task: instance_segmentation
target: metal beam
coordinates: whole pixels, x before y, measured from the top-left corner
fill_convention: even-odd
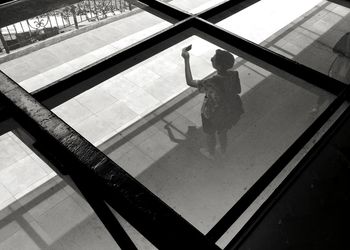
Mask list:
[[[202,18],[211,22],[215,23],[242,10],[260,1],[261,0],[238,0],[234,1],[230,0],[226,0],[228,1],[216,5],[207,10],[205,10],[197,14],[198,17]]]
[[[169,5],[168,3],[155,0],[138,0],[138,1],[143,3],[156,10],[167,15],[172,17],[177,20],[182,20],[187,18],[191,16],[191,14],[185,11],[180,9],[175,6]],[[131,0],[134,1],[136,0]]]
[[[12,109],[14,118],[33,136],[51,147],[58,160],[69,167],[68,174],[74,176],[78,174],[80,179],[88,185],[93,183],[95,191],[114,209],[122,216],[154,245],[159,249],[197,249],[220,250],[215,244],[207,240],[204,235],[146,188],[70,127],[44,106],[36,100],[27,92],[8,77],[0,73],[0,92],[8,107]]]

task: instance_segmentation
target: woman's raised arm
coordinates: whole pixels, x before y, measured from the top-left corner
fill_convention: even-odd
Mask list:
[[[185,65],[185,76],[187,85],[188,85],[192,87],[198,87],[197,81],[195,80],[193,80],[190,64],[190,57],[189,52],[185,49],[183,49],[181,55],[184,59]]]

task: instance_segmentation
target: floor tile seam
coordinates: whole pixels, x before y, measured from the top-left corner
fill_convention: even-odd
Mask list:
[[[7,225],[16,221],[18,216],[18,215],[16,214],[21,213],[21,218],[24,218],[22,219],[27,220],[28,216],[30,218],[30,222],[27,223],[29,223],[33,221],[37,221],[35,219],[36,216],[32,215],[30,212],[31,209],[33,209],[33,207],[31,208],[23,208],[27,205],[21,205],[23,204],[19,203],[18,204],[20,207],[16,209],[12,210],[11,211],[7,216],[6,214],[6,218],[8,218],[9,222],[7,222]],[[14,200],[12,203],[5,207],[8,208],[12,204],[16,202],[19,202],[19,200]]]
[[[93,114],[95,114],[95,115],[103,110],[104,110],[109,107],[105,107],[97,110],[94,110],[85,105],[84,102],[79,100],[79,95],[72,98],[73,99],[74,99],[81,105],[87,109]],[[114,99],[112,103],[111,104],[111,105],[115,104],[115,103],[120,101],[120,100],[113,96],[109,93],[105,91],[104,91],[106,95],[107,95],[113,99]],[[89,89],[92,91],[95,91],[93,90]],[[101,84],[103,84],[102,82]]]
[[[14,237],[15,239],[16,235],[22,231],[24,230],[21,228],[20,227],[17,231],[12,234],[2,241],[0,242],[0,246],[5,243],[11,241]]]
[[[23,211],[22,210],[23,214],[26,214],[26,216],[30,216],[32,221],[33,222],[27,222],[30,223],[34,222],[44,231],[45,231],[43,227],[42,229],[40,222],[39,222],[36,217],[40,217],[42,216],[58,205],[66,199],[70,197],[71,196],[67,193],[66,192],[67,197],[63,199],[54,206],[53,206],[46,211],[47,212],[42,213],[38,216],[34,216],[30,213],[30,209],[32,208],[28,208]],[[81,206],[72,198],[77,205]],[[14,202],[16,202],[19,200],[15,199]],[[17,211],[18,210],[14,211],[10,214],[14,214],[12,213]],[[13,218],[12,221],[15,221],[15,218]],[[36,189],[32,190],[35,191],[35,190]],[[19,229],[20,231],[20,228]]]
[[[48,175],[52,174],[50,173],[52,172],[47,172],[47,169],[45,168],[47,166],[48,167],[53,171],[48,164],[37,155],[36,154],[34,151],[30,154],[29,155],[36,164],[37,165],[41,168],[42,168],[44,172]],[[38,160],[35,156],[36,156],[39,158]],[[45,167],[43,167],[43,163],[45,166]],[[39,159],[40,159],[42,162],[39,161]]]
[[[7,170],[9,167],[13,167],[13,165],[17,164],[22,161],[26,158],[29,158],[36,162],[31,156],[30,154],[25,154],[27,155],[22,158],[18,160],[17,160],[11,164],[4,168],[0,170],[0,175],[1,175],[3,171]],[[0,182],[2,185],[4,184],[0,181]]]
[[[161,107],[167,103],[174,98],[175,98],[180,94],[183,92],[178,92],[180,93],[177,93],[170,97],[165,101],[159,101],[159,99],[157,105],[153,106],[150,110],[147,110],[146,112],[139,115],[140,117],[140,119],[142,119],[148,116],[152,113],[157,109]],[[125,128],[117,132],[118,133],[123,132],[121,131],[127,128]],[[126,127],[128,127],[134,125],[132,124],[131,124]]]
[[[36,180],[29,185],[24,189],[21,191],[14,194],[14,196],[16,199],[17,200],[21,198],[37,188],[38,187],[44,184],[52,178],[50,175],[51,174],[46,174],[46,175]]]
[[[10,194],[11,197],[10,197],[2,202],[1,204],[0,202],[0,211],[7,208],[8,207],[15,202],[16,202],[16,198],[14,197]],[[5,204],[7,205],[2,205]]]
[[[158,99],[158,97],[157,97],[153,94],[149,90],[145,89],[146,92],[157,100],[159,101],[160,105],[157,106],[154,110],[165,104],[169,102],[173,99],[175,98],[183,92],[185,91],[185,89],[183,90],[174,90],[170,92],[174,92],[173,93],[163,100]]]
[[[148,152],[141,147],[139,146],[147,140],[151,139],[150,138],[158,133],[162,134],[168,137],[168,134],[163,130],[157,127],[156,128],[157,131],[153,133],[146,138],[145,138],[137,144],[136,144],[130,140],[129,143],[132,143],[135,148],[136,148],[148,157],[155,163],[160,160],[158,159],[160,158],[156,158],[156,159],[150,155],[149,154]],[[180,113],[179,116],[176,117],[175,120],[179,118],[180,115],[183,119],[185,119],[189,121],[186,117],[183,117]],[[171,149],[171,151],[175,150],[179,150],[177,149],[175,149],[179,146],[175,146],[175,147]],[[169,152],[165,153],[168,154]]]
[[[125,155],[129,153],[129,152],[135,148],[137,148],[137,145],[134,145],[134,144],[124,152],[114,160],[113,160],[110,158],[112,161],[119,165],[117,161]],[[109,158],[108,154],[105,155]],[[130,141],[129,143],[131,143]]]
[[[96,142],[92,143],[96,148],[99,148],[100,145],[102,145],[108,140],[112,138],[117,134],[119,133],[117,129],[116,129],[112,131],[106,135],[102,138],[97,140]],[[106,150],[100,150],[103,152]]]
[[[14,134],[13,137],[14,135],[17,139],[12,138],[15,142],[23,151],[24,152],[28,155],[31,155],[33,151],[31,150],[29,146],[28,146],[18,137],[16,137],[18,136]],[[16,141],[17,140],[19,141]]]
[[[67,194],[67,197],[66,197],[62,200],[43,213],[38,216],[32,216],[35,222],[36,221],[40,226],[40,221],[38,219],[41,217],[46,215],[51,212],[59,206],[63,204],[62,203],[69,199],[73,200],[76,205],[77,205],[83,210],[80,205],[76,202],[72,196],[73,195]],[[28,211],[29,213],[29,210]]]
[[[140,30],[135,33],[131,35],[126,36],[118,40],[112,42],[107,45],[109,45],[117,49],[123,49],[125,48],[121,48],[120,45],[121,44],[126,43],[124,42],[132,40],[131,44],[130,44],[125,47],[126,46],[121,46],[127,48],[139,40],[141,40],[137,37],[142,37],[142,40],[150,36],[145,36],[144,33],[149,33],[145,31],[151,31],[153,30],[151,29],[156,29],[157,31],[156,33],[162,30],[168,28],[166,27],[162,27],[163,26],[168,23],[165,21],[164,21],[162,22],[146,28],[147,29]],[[163,28],[158,30],[158,27],[161,26],[161,27]],[[153,35],[154,31],[150,34]],[[133,41],[133,40],[137,40],[137,41]],[[130,43],[129,41],[128,43]]]
[[[327,17],[325,16],[330,16],[331,14],[335,16],[341,18],[339,19],[344,19],[345,16],[340,15],[342,14],[337,13],[332,10],[324,9],[329,12],[324,16]]]
[[[126,153],[118,157],[115,161],[116,161],[120,160],[119,161],[125,156],[131,152],[132,150],[136,150],[143,154],[144,157],[148,158],[152,163],[151,165],[155,163],[157,161],[151,157],[148,153],[143,150],[139,146],[135,146]],[[127,171],[128,169],[128,165],[126,164],[122,164],[124,165],[120,165],[121,167]],[[116,163],[118,164],[117,161]]]
[[[72,199],[76,204],[77,205],[84,211],[86,217],[83,221],[90,218],[92,216],[96,216],[99,220],[99,218],[89,203],[82,194],[75,192],[70,195]],[[80,201],[76,200],[79,199],[80,199]],[[83,203],[85,204],[82,204]]]
[[[54,193],[44,200],[43,200],[39,203],[36,204],[36,206],[34,206],[28,209],[26,209],[26,213],[29,213],[33,219],[34,219],[41,216],[45,213],[52,209],[57,205],[62,202],[67,198],[70,196],[63,188],[55,191],[55,193]],[[57,202],[53,205],[49,205],[48,208],[43,211],[39,213],[40,212],[34,212],[30,210],[36,209],[39,204],[39,207],[41,203],[47,203],[49,198],[50,198],[54,195],[56,195],[60,192],[63,192],[64,194],[65,195],[61,198],[60,198],[58,202]],[[43,210],[42,208],[41,210]]]
[[[137,116],[133,118],[129,121],[122,125],[117,128],[114,128],[114,130],[106,136],[106,138],[101,139],[97,141],[95,147],[97,147],[97,148],[103,144],[105,142],[110,139],[115,135],[119,134],[124,130],[131,126],[136,122],[141,119],[142,119],[138,114]]]
[[[19,199],[18,200],[18,201],[21,205],[22,209],[24,207],[32,207],[37,204],[41,202],[41,200],[46,199],[52,195],[53,195],[63,189],[64,187],[62,182],[60,183],[56,182],[55,178],[52,178],[46,182],[37,189],[34,190]],[[35,203],[31,206],[30,203],[34,203],[33,202]],[[27,209],[24,210],[30,210],[31,208]]]
[[[22,157],[19,159],[17,159],[10,164],[6,166],[5,167],[0,169],[0,176],[1,174],[4,170],[5,170],[10,167],[14,167],[12,166],[19,163],[18,162],[22,161],[26,158],[30,156],[31,155],[27,154],[26,155]]]
[[[160,107],[161,106],[165,105],[167,103],[172,99],[177,97],[177,96],[182,93],[179,93],[173,97],[169,98],[169,100],[168,100],[158,107],[156,109]],[[156,121],[154,124],[147,126],[149,127],[153,126],[157,129],[156,130],[165,134],[165,132],[156,126],[153,125],[157,123]],[[181,114],[179,113],[175,110],[172,111],[168,113],[167,111],[166,115],[168,115],[172,113],[177,113],[178,116],[174,119],[177,119]],[[139,146],[132,141],[132,140],[135,136],[131,138],[128,142],[132,143],[135,146]],[[148,139],[149,138],[144,138],[141,143]],[[153,133],[151,133],[153,134],[149,136],[151,136],[155,134],[157,132]],[[154,112],[154,110],[149,113],[150,114]],[[186,119],[188,118],[184,117],[182,118]],[[143,132],[139,133],[136,136],[142,133]],[[157,118],[152,118],[155,119],[159,119]],[[130,133],[132,133],[131,131]]]
[[[8,203],[6,202],[13,200],[15,201],[16,200],[15,196],[11,193],[5,185],[2,185],[4,184],[0,182],[0,184],[3,188],[4,189],[7,191],[7,194],[9,197],[1,203],[0,204],[0,205],[4,203]],[[6,207],[8,206],[7,204]]]
[[[80,122],[82,123],[76,124],[73,126],[72,127],[75,131],[85,138],[86,137],[84,136],[89,137],[89,135],[83,134],[80,132],[79,131],[80,129],[84,130],[86,123],[85,125],[86,120],[84,120]],[[102,121],[107,123],[107,126],[103,126],[105,127],[103,128],[107,130],[105,132],[109,134],[115,132],[116,128],[115,128],[114,124],[113,124],[108,121]],[[96,118],[96,119],[100,120],[102,119],[98,116],[94,114],[93,115],[88,118],[88,119],[92,118]],[[94,144],[96,142],[90,141],[90,143]],[[98,128],[94,127],[93,130],[97,129]],[[89,131],[91,128],[89,129],[88,127]],[[104,135],[103,137],[105,137]]]
[[[87,119],[92,117],[92,116],[96,115],[96,114],[92,112],[84,106],[83,107],[89,111],[88,115],[86,115],[86,116],[82,118],[77,121],[74,122],[66,121],[66,118],[62,118],[60,113],[56,114],[55,111],[52,111],[55,115],[65,123],[70,126],[73,130],[75,130],[75,126],[76,126],[82,122],[83,122]]]
[[[136,148],[143,154],[147,157],[152,160],[152,164],[154,164],[158,162],[163,156],[160,158],[155,158],[151,156],[147,151],[146,153],[146,150],[139,146],[135,146],[135,148]],[[147,139],[142,142],[144,143]],[[142,144],[141,142],[140,145]],[[167,154],[166,152],[165,154]]]
[[[234,69],[239,72],[240,67],[245,68],[243,67],[247,68],[247,70],[251,71],[257,74],[263,78],[266,79],[272,75],[273,75],[273,73],[262,68],[260,69],[263,70],[267,72],[262,73],[257,70],[261,68],[259,68],[259,66],[256,65],[250,62],[251,61],[248,61],[244,62],[238,67]],[[258,67],[258,69],[254,68],[254,66],[256,66]],[[251,63],[253,66],[253,67],[249,64]],[[244,81],[243,83],[240,84],[244,84]]]

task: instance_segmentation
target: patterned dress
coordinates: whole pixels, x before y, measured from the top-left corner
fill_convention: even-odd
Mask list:
[[[203,129],[205,133],[213,133],[231,129],[238,121],[240,117],[244,112],[242,102],[239,94],[241,91],[239,76],[237,71],[228,71],[227,74],[223,75],[216,74],[209,78],[197,82],[199,91],[206,94],[205,96],[201,111]]]

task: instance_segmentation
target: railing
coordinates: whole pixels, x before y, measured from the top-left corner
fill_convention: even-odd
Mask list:
[[[17,49],[65,32],[71,31],[114,16],[118,15],[127,11],[131,11],[133,7],[130,3],[123,0],[84,0],[72,5],[62,8],[28,19],[0,28],[0,53],[3,52],[10,53],[10,51]]]

